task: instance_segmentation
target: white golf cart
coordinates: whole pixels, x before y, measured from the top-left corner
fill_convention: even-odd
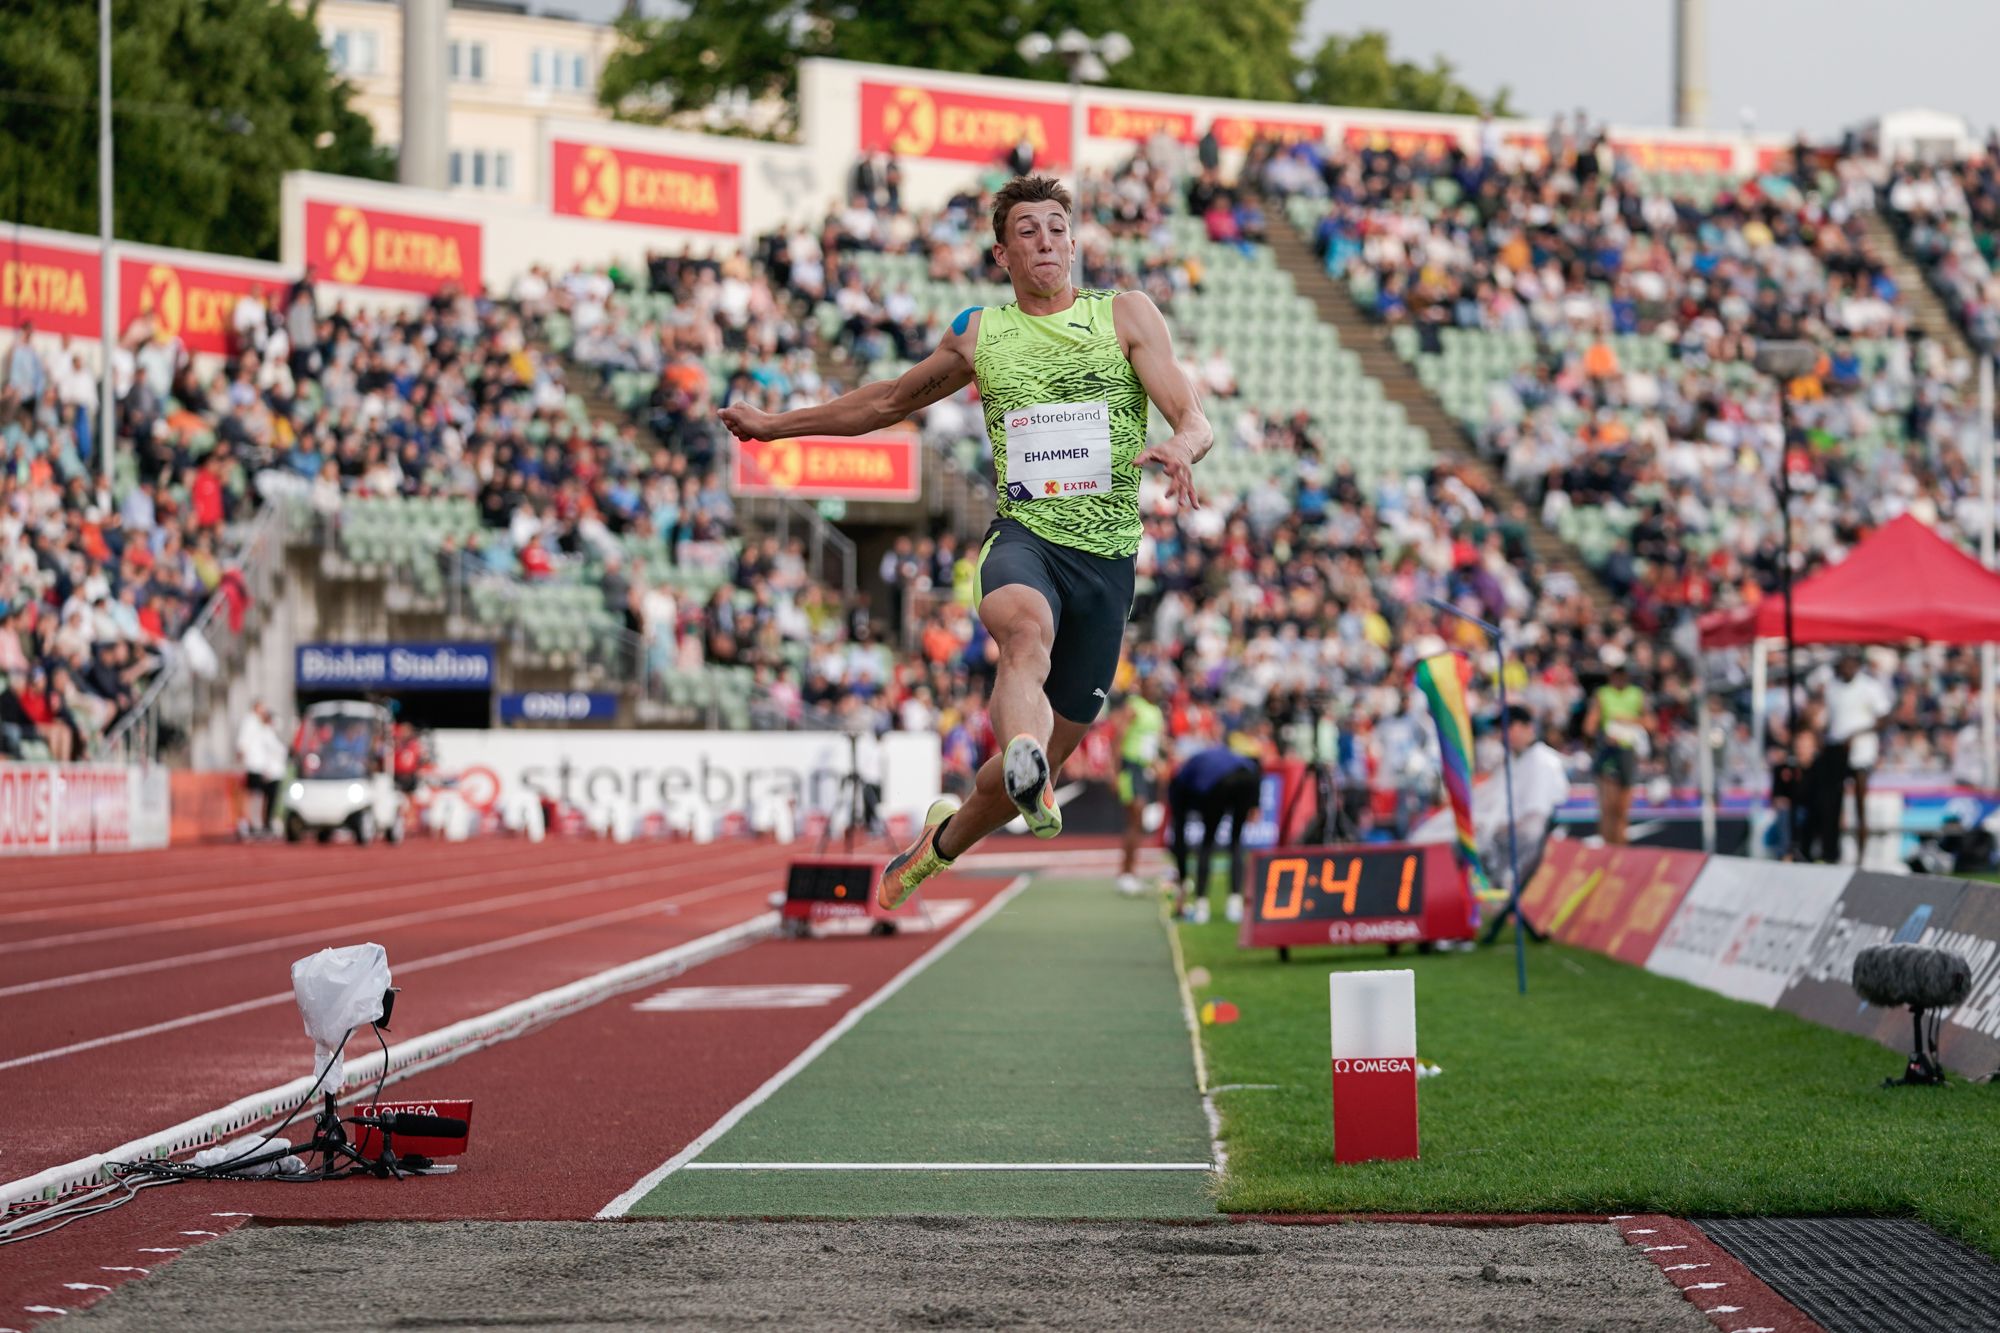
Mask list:
[[[392,718],[381,705],[355,700],[316,703],[305,711],[296,757],[298,775],[287,788],[286,841],[296,843],[312,831],[323,844],[342,828],[349,830],[359,845],[368,845],[383,835],[392,843],[401,843],[405,832],[402,795],[395,788],[392,759]]]

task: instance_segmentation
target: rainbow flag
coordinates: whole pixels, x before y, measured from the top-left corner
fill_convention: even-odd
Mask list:
[[[1420,660],[1414,669],[1414,681],[1427,699],[1438,734],[1444,787],[1455,816],[1458,858],[1465,869],[1474,898],[1498,902],[1506,897],[1495,889],[1482,864],[1475,841],[1472,799],[1472,767],[1473,737],[1466,694],[1473,670],[1470,660],[1460,653],[1445,652]]]

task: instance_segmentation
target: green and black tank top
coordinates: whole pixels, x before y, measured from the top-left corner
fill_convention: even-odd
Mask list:
[[[1141,538],[1136,457],[1144,450],[1149,403],[1140,379],[1121,348],[1113,322],[1113,290],[1079,290],[1071,307],[1050,315],[1029,315],[1013,303],[981,310],[973,366],[995,459],[998,511],[1048,541],[1107,558],[1131,557]]]

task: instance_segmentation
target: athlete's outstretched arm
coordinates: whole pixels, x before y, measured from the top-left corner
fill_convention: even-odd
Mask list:
[[[958,391],[973,379],[971,330],[949,333],[936,351],[896,379],[867,384],[823,404],[783,413],[767,413],[743,403],[734,404],[719,413],[721,421],[738,439],[771,440],[806,435],[851,436],[885,428]]]
[[[1201,505],[1192,479],[1192,467],[1208,453],[1214,438],[1195,391],[1174,357],[1170,331],[1164,318],[1146,293],[1128,290],[1113,300],[1114,325],[1128,358],[1152,402],[1158,407],[1174,433],[1168,439],[1145,449],[1135,460],[1139,465],[1158,464],[1168,479],[1170,494],[1191,509]]]

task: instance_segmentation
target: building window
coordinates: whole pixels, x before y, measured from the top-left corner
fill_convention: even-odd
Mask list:
[[[587,82],[588,62],[584,54],[556,49],[536,47],[531,54],[530,84],[534,88],[573,92],[588,92]]]
[[[335,30],[328,33],[326,43],[331,65],[336,73],[346,76],[371,76],[379,71],[377,35],[371,30]]]
[[[450,187],[489,192],[508,192],[511,188],[511,153],[505,150],[470,149],[449,151],[448,178]]]
[[[448,44],[448,67],[450,80],[457,82],[484,83],[486,78],[486,60],[487,50],[485,42],[452,40]]]

